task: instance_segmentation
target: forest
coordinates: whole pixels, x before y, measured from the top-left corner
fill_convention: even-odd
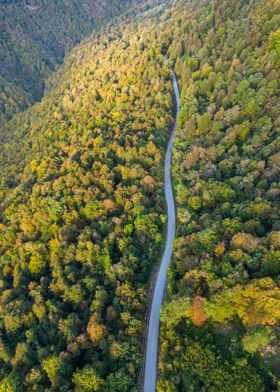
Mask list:
[[[41,98],[44,92],[46,79],[52,74],[63,61],[64,56],[69,54],[70,50],[84,38],[95,32],[98,33],[114,16],[122,14],[128,10],[131,5],[137,6],[138,0],[77,0],[67,1],[61,0],[51,1],[35,0],[5,1],[1,0],[0,6],[0,127],[15,114],[19,113],[29,107]],[[149,1],[138,4],[140,7],[149,5]]]
[[[71,391],[136,391],[142,348],[143,318],[147,305],[147,289],[148,279],[159,251],[165,219],[162,168],[165,146],[172,123],[172,87],[168,67],[164,65],[159,45],[153,46],[147,37],[128,27],[120,33],[116,31],[98,38],[93,37],[76,47],[64,64],[49,81],[49,89],[44,99],[22,114],[14,117],[2,130],[1,189],[1,213],[0,334],[0,391]]]
[[[182,105],[173,154],[173,176],[177,207],[177,231],[172,265],[169,272],[168,295],[162,313],[159,391],[251,391],[279,391],[279,364],[280,351],[279,330],[280,308],[280,235],[279,206],[280,186],[279,182],[280,156],[279,119],[280,1],[212,1],[197,9],[196,2],[184,2],[174,12],[172,24],[164,23],[163,44],[179,78]]]
[[[180,0],[175,2],[145,1],[103,1],[100,13],[92,12],[92,1],[59,1],[47,4],[49,19],[45,20],[42,8],[47,2],[38,1],[0,1],[0,16],[5,22],[0,28],[0,174],[0,392],[72,392],[140,392],[144,345],[152,284],[165,240],[166,210],[164,195],[164,161],[166,146],[174,121],[175,109],[170,68],[176,73],[180,89],[181,107],[172,156],[172,177],[176,201],[177,225],[173,255],[161,317],[157,392],[279,392],[280,341],[279,336],[280,304],[280,226],[279,217],[280,139],[279,134],[280,0]],[[25,45],[17,41],[24,31]]]

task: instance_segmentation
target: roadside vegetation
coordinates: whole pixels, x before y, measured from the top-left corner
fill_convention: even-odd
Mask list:
[[[168,295],[162,314],[159,391],[267,391],[278,390],[279,374],[280,265],[279,178],[280,160],[279,145],[279,128],[280,3],[263,1],[211,1],[206,4],[198,2],[184,2],[172,13],[172,23],[164,23],[163,44],[179,78],[182,106],[173,155],[173,177],[176,194],[178,227],[173,260],[169,273]]]
[[[144,315],[147,307],[147,288],[150,274],[160,249],[164,222],[163,160],[172,122],[172,86],[169,70],[164,64],[159,45],[155,45],[133,27],[87,40],[76,48],[68,58],[65,65],[50,79],[48,95],[25,113],[14,117],[2,131],[1,179],[0,304],[0,391],[93,391],[130,392],[138,390],[137,379],[140,365]]]
[[[79,24],[79,15],[53,58],[40,43],[38,54],[28,57],[29,49],[2,43],[0,62],[9,57],[12,71],[16,56],[27,58],[24,78],[8,80],[9,68],[5,69],[0,81],[4,87],[0,97],[11,112],[5,106],[0,139],[0,206],[0,392],[40,391],[78,391],[137,392],[145,314],[148,307],[148,284],[153,268],[158,261],[166,219],[164,206],[163,167],[166,145],[173,123],[174,105],[170,71],[164,60],[166,56],[177,75],[181,93],[181,110],[172,158],[172,171],[177,207],[177,229],[166,299],[161,316],[158,392],[244,392],[279,391],[280,250],[279,187],[280,170],[279,131],[280,1],[259,0],[191,1],[178,1],[172,9],[162,4],[152,9],[153,1],[135,18],[119,19],[117,26],[109,25],[101,33],[86,39],[67,55],[64,64],[47,79],[47,92],[42,100],[21,114],[13,115],[35,101],[32,88],[34,82],[41,97],[44,80],[56,67],[68,49],[76,43],[75,26]],[[39,12],[39,3],[28,2],[28,12]],[[89,2],[85,1],[78,14],[88,11]],[[84,34],[91,26],[85,18]],[[25,12],[21,2],[11,2]],[[53,21],[51,12],[46,37]],[[68,13],[60,22],[67,25]]]

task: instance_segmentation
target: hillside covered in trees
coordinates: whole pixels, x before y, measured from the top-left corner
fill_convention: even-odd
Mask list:
[[[169,275],[168,297],[162,312],[161,347],[159,368],[161,373],[158,392],[185,391],[279,391],[279,365],[280,349],[279,330],[280,308],[280,223],[279,218],[280,120],[279,116],[280,16],[280,1],[214,1],[206,2],[182,2],[172,14],[172,23],[164,22],[163,44],[179,78],[182,106],[173,155],[173,176],[176,195],[178,224],[173,261]]]
[[[174,69],[180,86],[182,108],[176,134],[172,162],[172,172],[177,208],[177,231],[165,302],[161,313],[158,392],[262,392],[279,391],[280,344],[279,333],[280,307],[280,230],[279,213],[280,185],[279,127],[280,0],[183,0],[172,4],[155,1],[133,3],[128,18],[121,17],[68,51],[94,28],[98,29],[110,15],[122,13],[127,1],[69,1],[44,2],[0,1],[0,12],[5,23],[0,27],[1,101],[2,121],[0,151],[0,392],[37,391],[138,392],[145,330],[145,316],[149,308],[149,282],[162,250],[166,218],[163,183],[163,164],[166,145],[173,122],[174,105],[170,70],[164,57]],[[43,99],[24,112],[16,115],[41,96],[46,78],[47,90]],[[49,7],[47,20],[42,7]],[[25,34],[25,46],[19,40]]]
[[[75,0],[67,1],[20,0],[16,1],[0,0],[0,127],[16,113],[25,109],[43,96],[45,81],[63,60],[64,56],[83,38],[89,35],[94,31],[98,32],[113,16],[126,12],[130,5],[146,5],[146,2],[140,2],[136,0],[85,0],[79,1]]]
[[[96,38],[90,38],[76,48],[50,81],[50,88],[45,98],[25,113],[14,117],[1,132],[5,137],[1,147],[1,172],[0,313],[0,391],[94,391],[129,392],[138,390],[136,386],[141,356],[141,346],[144,323],[143,316],[147,307],[147,282],[160,247],[164,221],[163,172],[162,165],[166,143],[172,123],[172,86],[168,67],[164,66],[159,44],[154,45],[139,26],[139,32],[132,27]]]

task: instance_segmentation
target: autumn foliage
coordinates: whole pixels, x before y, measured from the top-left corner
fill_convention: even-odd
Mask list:
[[[208,318],[203,306],[204,299],[201,297],[197,296],[192,299],[191,308],[191,318],[194,325],[199,326],[203,325],[203,324],[207,319]]]

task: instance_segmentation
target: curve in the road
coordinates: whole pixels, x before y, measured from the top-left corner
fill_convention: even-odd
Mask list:
[[[167,231],[164,251],[160,265],[153,294],[152,304],[150,314],[147,340],[145,364],[144,383],[144,392],[156,392],[157,368],[158,346],[160,315],[160,310],[163,299],[167,276],[167,270],[171,260],[173,242],[175,235],[175,227],[176,219],[174,198],[173,194],[170,168],[172,151],[178,116],[180,109],[180,101],[178,85],[174,72],[171,69],[171,74],[176,104],[176,116],[167,148],[165,160],[165,195],[167,206]]]

